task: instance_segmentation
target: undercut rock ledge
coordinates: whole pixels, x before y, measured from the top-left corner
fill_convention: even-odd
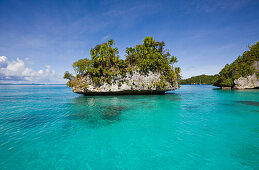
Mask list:
[[[174,90],[178,88],[178,81],[176,80],[172,80],[172,82],[168,82],[160,79],[160,75],[162,75],[158,72],[150,72],[146,75],[141,74],[137,71],[132,72],[134,73],[127,73],[125,77],[118,76],[113,78],[111,83],[110,84],[106,83],[103,83],[99,85],[95,85],[92,81],[88,76],[85,76],[81,78],[76,79],[76,81],[72,81],[73,86],[72,87],[72,91],[76,93],[81,94],[88,96],[99,95],[142,95],[159,94],[163,94],[167,91],[169,91]]]

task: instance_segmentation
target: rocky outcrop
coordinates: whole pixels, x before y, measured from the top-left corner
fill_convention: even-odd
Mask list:
[[[255,88],[259,88],[259,81],[255,73],[254,74],[246,77],[241,77],[238,79],[234,80],[235,85],[234,88],[239,89],[244,89]]]
[[[149,73],[145,75],[138,72],[139,71],[135,71],[131,73],[127,73],[126,76],[122,77],[123,76],[118,76],[113,78],[111,83],[109,84],[105,82],[98,85],[97,85],[91,81],[93,80],[86,76],[76,80],[77,82],[73,82],[72,91],[76,93],[87,95],[115,95],[148,94],[162,94],[166,92],[167,91],[174,90],[178,88],[178,84],[177,80],[171,81],[173,82],[166,82],[163,78],[163,81],[159,72],[149,72]]]
[[[259,61],[255,61],[253,65],[254,69],[255,67],[255,72],[253,74],[246,77],[241,77],[237,79],[234,80],[234,84],[235,84],[234,88],[237,89],[246,89],[255,88],[259,88],[259,80],[257,76],[258,76],[259,70]]]

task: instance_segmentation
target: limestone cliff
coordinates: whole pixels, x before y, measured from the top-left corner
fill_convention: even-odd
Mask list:
[[[149,72],[148,74],[144,75],[137,71],[135,71],[130,74],[131,73],[127,73],[124,77],[120,76],[114,77],[111,83],[110,84],[105,82],[99,85],[100,86],[95,85],[91,78],[90,78],[86,76],[72,81],[73,85],[71,86],[73,92],[86,95],[109,95],[114,94],[118,95],[123,94],[158,94],[162,94],[166,92],[167,91],[174,90],[178,88],[178,81],[171,82],[167,82],[161,79],[161,74],[158,72]]]
[[[239,89],[244,89],[255,88],[259,88],[259,80],[257,76],[259,72],[259,61],[255,61],[253,65],[253,66],[255,70],[253,74],[246,77],[241,77],[237,79],[234,80],[234,88]]]

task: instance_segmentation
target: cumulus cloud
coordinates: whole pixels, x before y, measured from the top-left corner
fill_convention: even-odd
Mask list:
[[[5,56],[0,56],[0,68],[4,68],[7,67],[7,57]]]
[[[102,41],[104,41],[110,38],[110,37],[111,36],[107,35],[103,37],[102,36]]]
[[[52,70],[50,65],[46,65],[44,69],[37,70],[33,70],[32,68],[26,66],[25,62],[22,59],[16,58],[16,60],[10,61],[7,60],[9,59],[5,56],[0,56],[0,79],[2,82],[7,81],[9,82],[14,81],[24,82],[31,83],[53,83],[58,82],[63,79],[62,78],[61,76],[57,74],[55,70]],[[29,59],[24,59],[27,60]]]

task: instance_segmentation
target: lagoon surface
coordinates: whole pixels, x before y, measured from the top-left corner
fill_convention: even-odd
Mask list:
[[[259,169],[259,90],[221,90],[209,85],[184,85],[179,89],[164,95],[138,96],[94,96],[88,97],[72,93],[70,88],[63,85],[0,85],[0,169],[98,169],[189,169]]]

